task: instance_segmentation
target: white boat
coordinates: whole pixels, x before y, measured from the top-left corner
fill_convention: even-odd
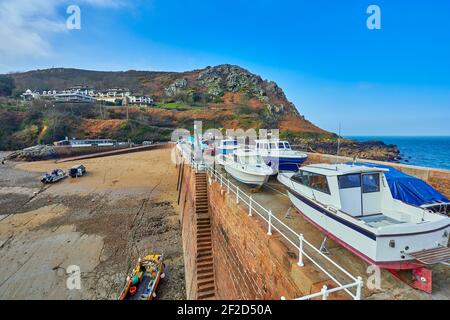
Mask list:
[[[264,159],[265,163],[272,167],[275,172],[284,171],[297,171],[302,163],[307,159],[307,155],[305,153],[298,151],[293,151],[288,141],[277,140],[273,139],[262,139],[255,141],[255,149],[258,153]]]
[[[278,180],[287,188],[289,198],[298,211],[309,221],[327,235],[369,263],[389,270],[416,269],[427,265],[450,260],[450,250],[448,246],[450,227],[450,219],[443,215],[418,207],[413,206],[393,198],[384,173],[387,169],[357,165],[341,164],[316,164],[302,167],[298,173],[279,173]]]
[[[254,150],[248,149],[239,149],[230,154],[220,154],[215,157],[218,163],[223,165],[226,172],[228,172],[232,177],[241,182],[249,185],[253,187],[259,187],[263,185],[274,172],[270,167],[265,164],[263,160]]]

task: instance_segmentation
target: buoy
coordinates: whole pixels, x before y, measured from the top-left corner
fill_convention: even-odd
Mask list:
[[[130,287],[130,295],[133,296],[136,294],[137,288],[135,286],[131,286],[133,287]]]

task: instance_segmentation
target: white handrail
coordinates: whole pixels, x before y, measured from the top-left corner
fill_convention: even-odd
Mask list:
[[[268,235],[272,235],[272,231],[275,230],[289,242],[292,246],[298,250],[299,258],[297,265],[300,267],[304,267],[304,256],[333,281],[338,287],[330,289],[324,286],[320,292],[295,299],[296,300],[306,300],[322,296],[325,301],[332,292],[344,291],[356,300],[361,300],[361,291],[363,284],[362,278],[354,276],[323,253],[304,238],[303,234],[299,234],[274,215],[271,210],[268,210],[244,192],[238,186],[234,184],[228,179],[211,167],[200,163],[200,167],[209,174],[210,178],[216,182],[220,179],[220,186],[221,190],[225,183],[227,189],[227,193],[231,195],[233,192],[236,196],[236,204],[242,203],[248,206],[248,215],[251,216],[255,213],[268,223]],[[305,251],[305,246],[311,249],[321,257],[330,263],[340,271],[350,278],[353,282],[344,285],[317,262]],[[278,224],[288,231],[299,241],[298,244],[291,240],[276,224]],[[199,169],[199,164],[192,159],[189,159],[193,168]],[[349,289],[356,287],[356,294],[352,293]]]

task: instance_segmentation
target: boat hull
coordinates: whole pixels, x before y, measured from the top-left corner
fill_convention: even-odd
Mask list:
[[[306,161],[307,157],[279,157],[267,156],[263,158],[266,164],[270,166],[275,172],[282,171],[298,171],[299,167]]]
[[[245,184],[249,185],[253,187],[259,187],[266,183],[269,177],[268,175],[259,174],[255,174],[236,169],[232,166],[225,163],[224,166],[225,171],[230,174],[233,178]]]
[[[325,234],[346,248],[353,253],[369,263],[385,269],[399,270],[404,269],[414,269],[422,265],[413,258],[408,255],[408,252],[415,252],[436,247],[436,242],[446,246],[446,241],[443,237],[443,233],[450,228],[447,226],[426,232],[414,235],[409,234],[383,235],[378,235],[356,225],[332,212],[328,212],[325,208],[300,195],[289,188],[288,194],[291,201],[299,212],[309,221]],[[390,246],[391,241],[395,241],[395,247]]]

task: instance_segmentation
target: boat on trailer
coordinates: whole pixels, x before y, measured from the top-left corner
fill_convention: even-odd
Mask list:
[[[269,180],[270,175],[274,174],[273,170],[265,164],[262,158],[252,149],[239,149],[230,154],[220,154],[216,156],[216,162],[224,166],[225,171],[237,180],[252,187],[260,187]]]
[[[395,275],[401,278],[397,270],[412,270],[415,280],[410,284],[414,287],[431,293],[431,270],[425,269],[426,266],[450,260],[450,249],[448,245],[450,229],[450,219],[443,215],[424,208],[413,206],[393,198],[385,176],[387,169],[360,165],[340,164],[315,164],[302,167],[297,173],[279,173],[278,179],[287,189],[289,198],[297,210],[309,221],[325,234],[355,254],[369,263],[390,271]]]
[[[156,297],[156,291],[160,281],[165,277],[164,270],[163,255],[149,255],[139,259],[132,273],[127,278],[125,286],[119,297],[119,300],[151,300]]]
[[[61,180],[67,178],[67,176],[63,169],[55,169],[50,172],[51,173],[47,173],[41,178],[41,182],[45,184],[56,183],[56,182]]]
[[[298,171],[299,167],[306,161],[307,157],[305,153],[298,151],[292,150],[292,149],[288,141],[285,141],[273,139],[262,139],[258,140],[255,140],[255,149],[258,153],[264,159],[265,163],[272,167],[275,172],[284,171]]]

